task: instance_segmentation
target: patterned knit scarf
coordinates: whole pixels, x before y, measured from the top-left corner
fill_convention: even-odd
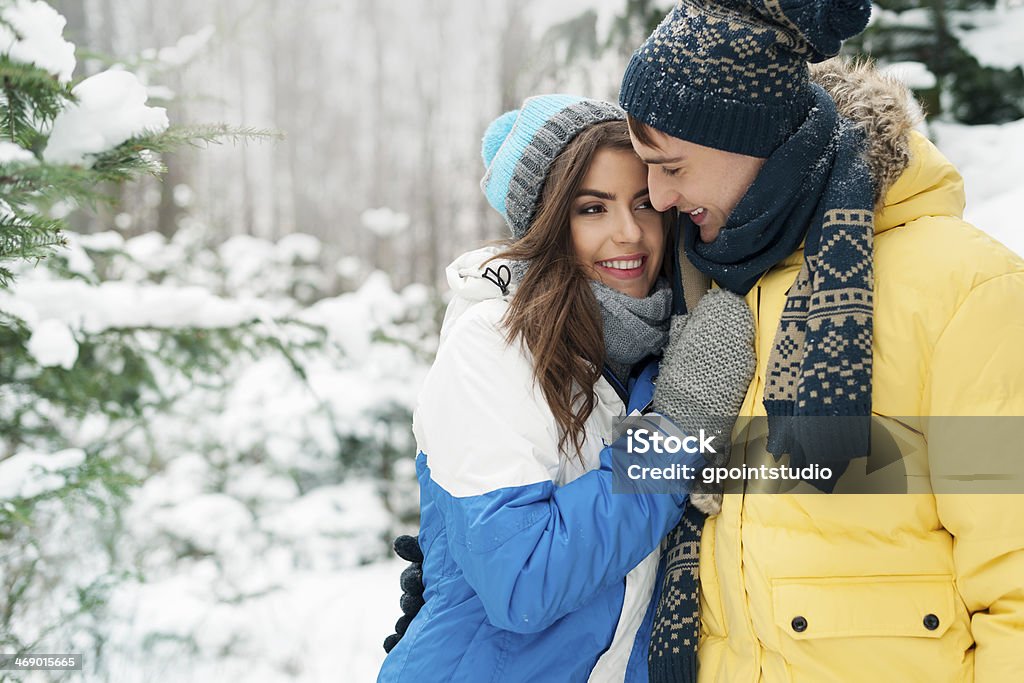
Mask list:
[[[777,459],[788,452],[793,467],[815,463],[833,469],[831,482],[812,481],[818,487],[830,491],[852,458],[867,455],[870,437],[873,310],[873,186],[863,158],[863,131],[839,116],[831,98],[815,84],[816,104],[801,127],[767,159],[756,181],[733,212],[719,237],[711,244],[698,243],[695,229],[686,230],[685,247],[692,264],[732,291],[745,295],[764,273],[804,243],[804,262],[795,283],[790,289],[769,360],[764,400],[769,426],[768,449]]]
[[[701,537],[705,519],[704,513],[692,506],[688,506],[681,521],[666,538],[662,559],[664,570],[661,592],[653,622],[648,653],[649,682],[654,683],[692,683],[696,680],[697,666],[696,656],[700,625],[699,604],[699,556]]]

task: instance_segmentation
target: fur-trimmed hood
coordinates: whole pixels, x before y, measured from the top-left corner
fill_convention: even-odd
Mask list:
[[[921,117],[912,104],[912,95],[902,83],[877,71],[871,61],[834,58],[810,67],[812,80],[824,88],[835,101],[840,115],[863,126],[867,141],[866,160],[875,185],[875,199],[877,204],[910,164],[910,132]]]

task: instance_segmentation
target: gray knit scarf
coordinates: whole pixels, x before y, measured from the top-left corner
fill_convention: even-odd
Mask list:
[[[632,366],[649,355],[659,354],[668,340],[673,297],[672,285],[667,278],[659,276],[652,291],[647,297],[636,298],[609,287],[596,280],[589,281],[602,315],[607,364],[618,379],[625,385]],[[491,269],[483,276],[498,284],[506,294],[509,282],[522,282],[529,265],[527,261],[508,261],[509,271],[505,278],[498,277],[498,272]]]
[[[642,359],[650,355],[659,353],[668,341],[672,298],[671,283],[665,278],[658,278],[652,291],[647,297],[637,298],[618,291],[593,279],[590,284],[600,308],[604,324],[604,336],[608,363],[617,376]]]

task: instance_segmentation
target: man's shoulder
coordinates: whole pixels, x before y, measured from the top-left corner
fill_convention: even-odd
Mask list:
[[[990,320],[978,333],[991,333],[1001,318],[1001,310],[1024,310],[1024,259],[982,231],[956,217],[924,217],[880,235],[876,241],[874,262],[876,335],[889,340],[890,344],[901,345],[908,339],[916,339],[926,347],[934,346],[959,312],[970,309]]]
[[[1024,277],[1024,259],[994,238],[976,227],[956,217],[946,216],[924,216],[895,229],[876,236],[874,265],[876,281],[893,279],[921,284],[931,288],[964,290],[968,291],[992,278],[1016,274]]]

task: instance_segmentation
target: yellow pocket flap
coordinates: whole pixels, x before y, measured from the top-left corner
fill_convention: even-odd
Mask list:
[[[914,575],[908,576],[846,577],[774,579],[773,584],[773,604],[775,624],[793,639],[804,639],[857,636],[891,636],[937,638],[942,636],[951,624],[955,614],[956,593],[953,578],[947,575]]]

